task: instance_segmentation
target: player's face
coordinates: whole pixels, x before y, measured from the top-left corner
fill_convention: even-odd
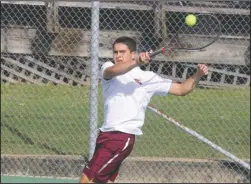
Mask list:
[[[128,47],[128,46],[122,43],[117,43],[114,45],[113,52],[113,58],[115,63],[124,62],[129,62],[127,61],[131,62],[134,59],[136,55],[135,56],[135,52],[131,52]]]

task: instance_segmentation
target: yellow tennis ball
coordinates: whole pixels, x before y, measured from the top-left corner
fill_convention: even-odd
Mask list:
[[[196,16],[192,14],[188,14],[185,19],[185,23],[189,26],[191,27],[195,25],[197,21],[197,20]]]

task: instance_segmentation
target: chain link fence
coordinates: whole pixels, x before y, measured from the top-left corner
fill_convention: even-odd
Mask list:
[[[142,136],[136,138],[135,148],[130,157],[124,161],[117,182],[250,182],[250,20],[250,1],[146,1],[97,1],[98,8],[93,6],[93,1],[1,1],[1,152],[1,175],[78,178],[90,155],[90,151],[95,143],[96,129],[101,126],[103,119],[103,102],[101,85],[96,85],[98,71],[96,66],[100,67],[104,62],[112,60],[112,43],[118,36],[131,36],[137,40],[139,52],[159,48],[164,33],[175,31],[179,24],[184,24],[185,16],[189,13],[212,13],[221,21],[222,30],[220,39],[202,52],[179,52],[169,57],[159,54],[148,66],[142,66],[142,70],[151,70],[166,78],[183,81],[194,73],[197,63],[206,63],[209,68],[209,75],[202,78],[197,89],[186,97],[154,97],[151,102],[155,107],[205,138],[212,142],[214,146],[205,143],[151,111],[147,111]],[[247,164],[249,169],[233,159],[233,156]],[[230,154],[224,154],[216,148],[220,148]],[[95,56],[98,60],[95,67],[94,60]]]

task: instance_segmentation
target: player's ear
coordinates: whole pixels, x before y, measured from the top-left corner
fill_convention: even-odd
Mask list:
[[[132,58],[133,60],[136,59],[137,54],[136,51],[132,51],[131,54],[132,54]]]

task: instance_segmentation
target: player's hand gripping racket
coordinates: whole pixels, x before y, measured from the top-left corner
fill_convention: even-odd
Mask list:
[[[150,57],[153,57],[160,53],[162,53],[168,56],[171,53],[175,50],[196,51],[201,51],[205,48],[211,45],[219,39],[221,32],[221,24],[220,22],[215,15],[209,14],[198,14],[196,15],[197,19],[197,23],[194,26],[190,27],[184,23],[181,24],[176,32],[172,33],[167,33],[165,38],[162,38],[162,44],[160,44],[164,46],[150,54]]]

